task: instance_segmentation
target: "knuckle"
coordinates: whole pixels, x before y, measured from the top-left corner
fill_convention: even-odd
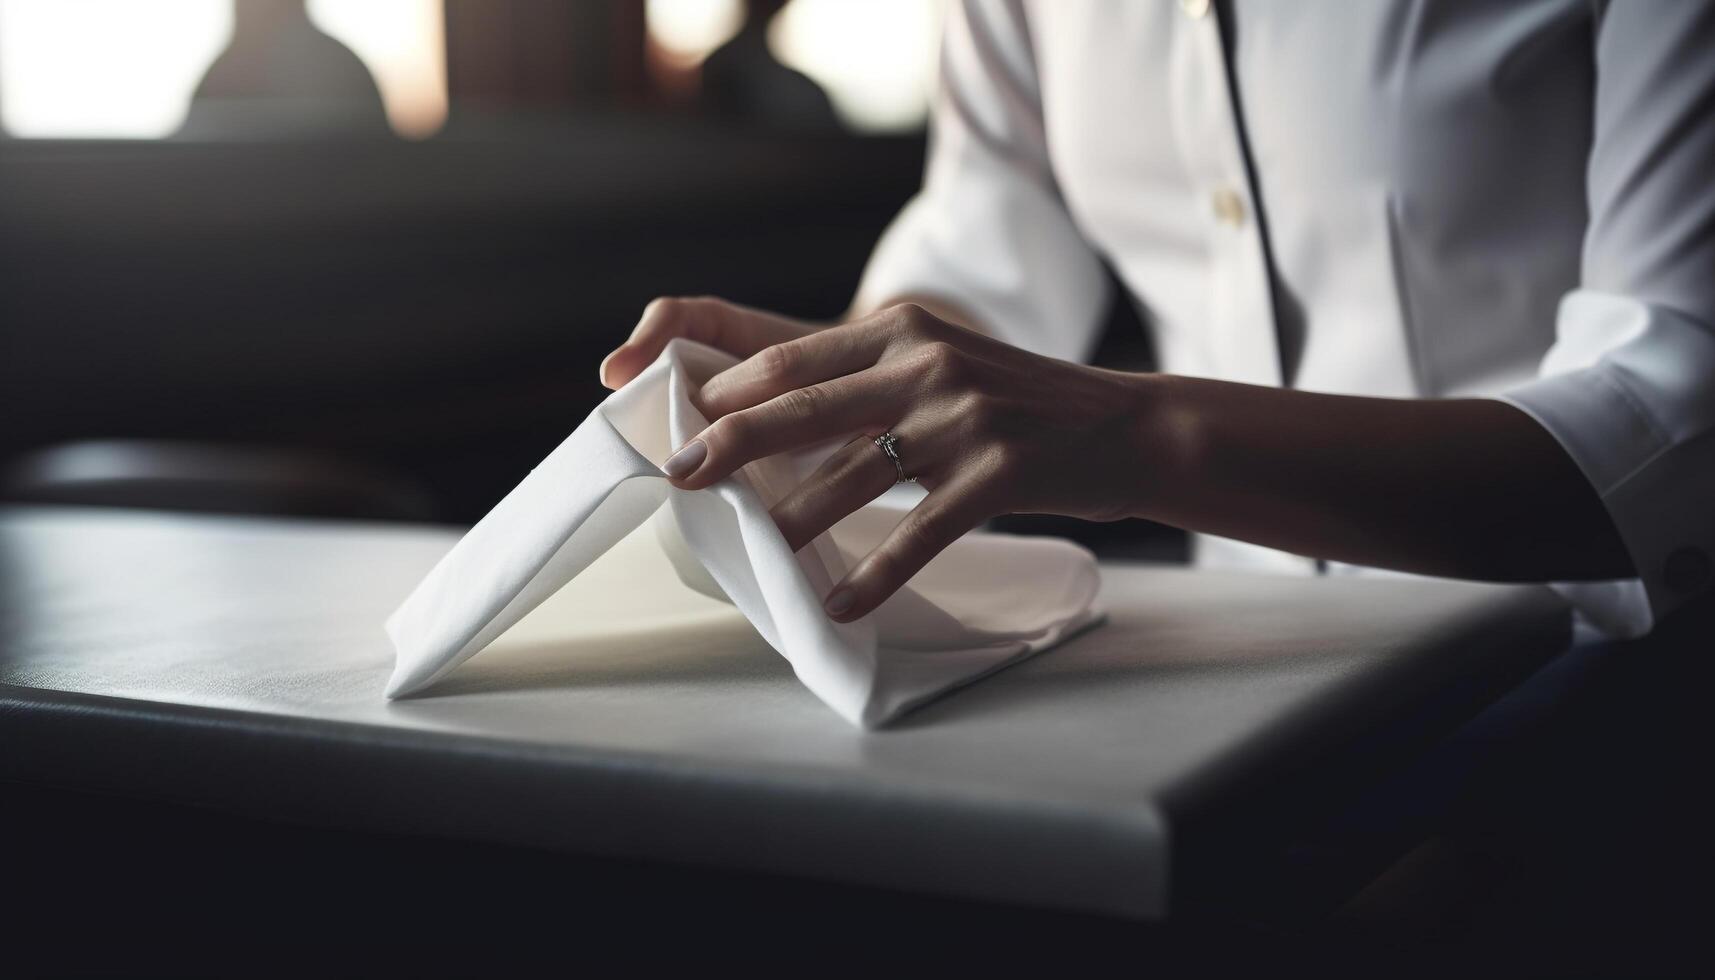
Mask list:
[[[692,297],[681,298],[677,303],[680,314],[686,317],[712,320],[723,316],[730,308],[729,304],[719,297],[703,295]]]
[[[657,297],[646,304],[631,334],[630,341],[635,342],[646,341],[650,338],[664,335],[672,329],[673,311],[673,300],[668,297]]]
[[[897,587],[909,578],[910,572],[909,563],[902,553],[904,548],[888,548],[874,554],[868,559],[865,577],[874,587],[889,589]]]
[[[922,334],[932,336],[945,336],[950,325],[930,310],[916,303],[907,302],[899,305],[899,316],[903,322]]]
[[[949,384],[961,382],[966,374],[964,361],[960,351],[952,345],[942,341],[931,341],[920,346],[917,355],[918,359],[917,368],[933,380],[943,384]]]
[[[659,298],[650,305],[661,304],[661,315],[667,322],[679,325],[695,320],[711,318],[719,312],[722,303],[717,299],[706,296],[677,296]]]
[[[988,452],[988,463],[996,477],[1004,481],[1009,480],[1021,474],[1026,465],[1022,451],[1016,446],[1010,443],[1003,442],[993,445]]]
[[[790,540],[793,531],[806,522],[807,512],[814,504],[804,493],[790,493],[775,504],[770,510],[770,516]]]
[[[937,518],[908,517],[898,528],[889,543],[870,557],[870,581],[892,588],[902,585],[948,544],[942,522]]]
[[[953,408],[957,416],[963,423],[967,429],[976,432],[986,432],[996,428],[998,420],[998,407],[992,399],[981,393],[973,391],[960,395],[954,403]]]
[[[902,551],[901,558],[909,564],[920,564],[946,545],[945,522],[938,514],[908,519],[901,528],[902,543],[906,546]]]
[[[644,309],[644,317],[664,324],[671,323],[678,319],[683,311],[684,300],[678,297],[662,296],[651,300]]]
[[[921,339],[931,337],[936,318],[919,304],[907,302],[887,308],[885,317],[879,322],[896,335],[908,339]]]
[[[933,318],[931,314],[919,304],[914,302],[902,302],[891,307],[889,312],[902,323],[914,326],[920,326],[927,320]]]
[[[825,406],[827,401],[826,391],[819,386],[812,386],[792,390],[779,397],[779,405],[781,412],[788,418],[795,421],[805,421],[817,417]]]
[[[741,448],[752,438],[754,431],[754,419],[749,410],[726,415],[709,428],[710,449],[719,449],[723,454],[733,452]]]
[[[758,369],[764,379],[773,382],[778,382],[791,377],[800,359],[798,349],[790,344],[777,344],[763,349],[758,355]]]
[[[834,478],[838,482],[884,489],[895,482],[896,472],[890,460],[872,444],[868,436],[860,436],[854,440],[842,451]]]
[[[708,301],[701,298],[666,296],[653,299],[645,309],[642,325],[651,336],[670,338],[682,337],[696,332],[700,322],[709,319]]]

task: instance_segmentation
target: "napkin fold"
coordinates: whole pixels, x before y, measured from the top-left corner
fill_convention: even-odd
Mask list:
[[[669,485],[659,468],[672,451],[707,427],[690,394],[736,359],[707,346],[675,339],[649,368],[595,409],[581,425],[448,552],[385,624],[397,655],[385,696],[395,698],[422,691],[477,653],[643,522],[652,519],[657,538],[685,585],[735,605],[772,647],[787,659],[805,686],[848,721],[865,728],[879,727],[919,704],[1050,647],[1099,621],[1097,564],[1090,552],[1063,540],[971,532],[948,548],[874,612],[852,623],[835,623],[824,613],[821,600],[854,563],[880,543],[906,512],[885,500],[864,507],[794,554],[769,515],[769,508],[813,470],[834,446],[762,459],[708,489],[687,492]]]

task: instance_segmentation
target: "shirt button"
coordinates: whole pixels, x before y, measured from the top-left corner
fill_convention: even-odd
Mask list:
[[[1704,551],[1693,547],[1682,547],[1670,553],[1663,566],[1663,583],[1675,592],[1688,593],[1697,591],[1708,583],[1715,565]]]
[[[1207,15],[1210,9],[1212,0],[1180,0],[1181,9],[1187,16],[1193,19],[1199,19]]]
[[[1212,208],[1218,221],[1235,228],[1241,227],[1246,219],[1246,207],[1243,199],[1239,193],[1229,188],[1223,188],[1214,192],[1211,199]]]

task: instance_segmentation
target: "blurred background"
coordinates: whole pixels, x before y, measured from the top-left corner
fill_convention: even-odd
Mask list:
[[[655,295],[706,293],[810,318],[836,317],[848,304],[871,245],[919,183],[943,0],[0,0],[0,498],[467,523],[482,515],[600,401],[595,367]],[[1141,331],[1120,308],[1104,360],[1138,360]]]

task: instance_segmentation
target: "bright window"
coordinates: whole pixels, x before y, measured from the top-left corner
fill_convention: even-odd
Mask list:
[[[159,138],[171,135],[183,124],[191,98],[204,73],[229,42],[232,29],[232,0],[0,0],[0,125],[17,137]],[[308,10],[314,24],[352,49],[375,76],[392,127],[402,136],[421,137],[438,130],[448,115],[442,0],[309,0]]]
[[[647,30],[651,39],[677,66],[694,66],[737,33],[746,17],[743,0],[647,0],[646,9]]]
[[[908,129],[923,123],[934,83],[943,0],[792,0],[770,26],[770,46],[783,63],[798,69],[822,85],[842,117],[855,129],[872,131]]]
[[[231,0],[0,0],[0,122],[10,134],[22,137],[158,138],[172,134],[182,123],[192,94],[206,69],[228,41],[232,27]]]
[[[435,133],[446,121],[448,110],[443,6],[441,0],[309,0],[308,10],[312,23],[353,50],[369,69],[377,83],[391,127],[401,136],[418,139]]]

